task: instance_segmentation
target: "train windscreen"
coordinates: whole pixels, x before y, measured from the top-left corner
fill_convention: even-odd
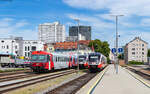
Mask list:
[[[89,58],[89,62],[95,62],[99,61],[100,57],[100,55],[90,55]]]
[[[31,62],[46,62],[47,60],[47,55],[32,55],[31,58]]]
[[[82,62],[86,60],[86,56],[79,56],[79,62]]]

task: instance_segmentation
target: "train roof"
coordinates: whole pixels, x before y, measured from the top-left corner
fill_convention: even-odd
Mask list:
[[[103,55],[100,53],[96,52],[95,53],[91,53],[88,55]]]

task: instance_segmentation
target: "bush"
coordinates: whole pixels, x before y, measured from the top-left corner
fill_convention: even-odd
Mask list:
[[[145,63],[143,62],[133,61],[129,61],[129,64],[139,65],[143,65]]]

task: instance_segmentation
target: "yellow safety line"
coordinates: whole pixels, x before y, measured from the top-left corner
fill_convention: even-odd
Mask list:
[[[135,74],[126,69],[125,70],[136,79],[143,83],[144,85],[150,88],[150,84],[149,84],[143,80],[136,76],[135,75]]]
[[[99,82],[102,78],[106,71],[107,71],[108,67],[105,67],[107,68],[103,70],[101,75],[100,76],[100,77],[89,90],[87,93],[87,94],[91,94],[91,93],[95,87]]]

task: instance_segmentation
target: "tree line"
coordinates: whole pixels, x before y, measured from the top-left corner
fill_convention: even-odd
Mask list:
[[[94,39],[96,40],[92,40],[89,44],[89,47],[92,48],[95,52],[99,52],[106,56],[107,57],[109,57],[110,50],[109,45],[107,41],[102,41],[98,39]]]

